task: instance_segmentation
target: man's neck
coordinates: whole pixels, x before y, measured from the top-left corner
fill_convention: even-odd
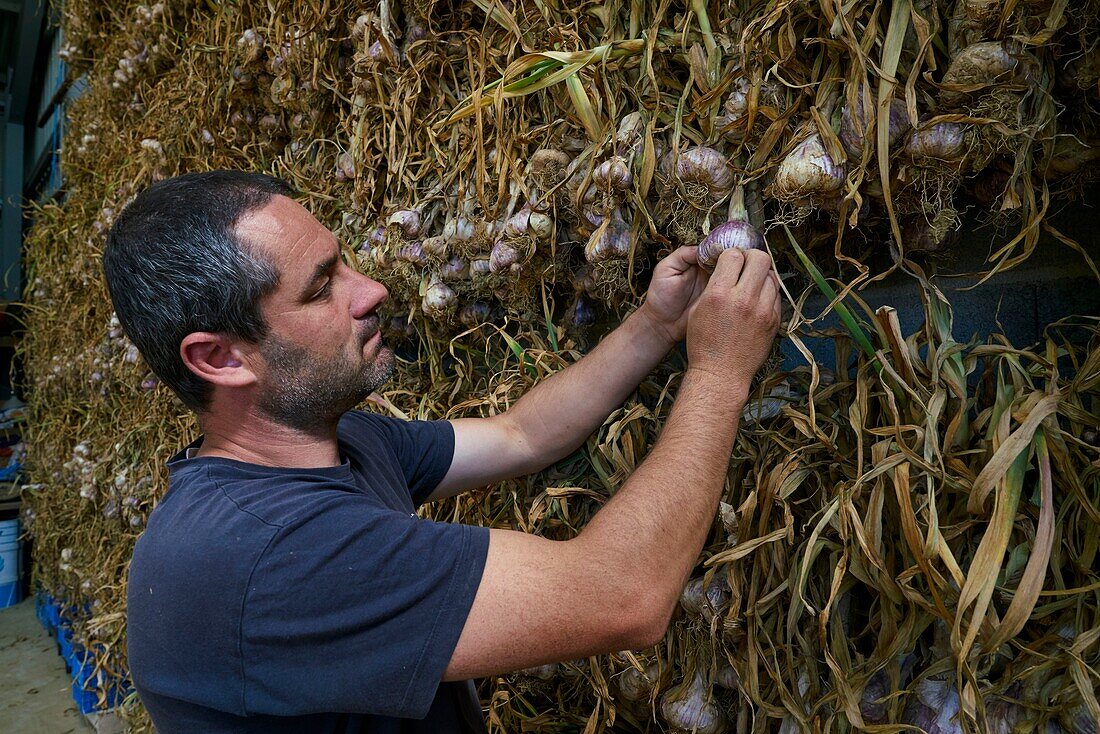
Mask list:
[[[298,430],[276,422],[252,409],[231,415],[206,412],[199,418],[204,435],[203,442],[195,455],[221,457],[266,466],[312,468],[338,466],[341,462],[337,442],[336,423],[316,431]]]

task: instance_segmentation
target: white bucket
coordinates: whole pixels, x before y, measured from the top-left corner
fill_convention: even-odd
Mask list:
[[[21,601],[22,573],[22,545],[19,539],[20,529],[18,519],[0,521],[0,608],[13,605]]]

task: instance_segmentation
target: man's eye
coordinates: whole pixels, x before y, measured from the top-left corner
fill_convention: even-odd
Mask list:
[[[328,280],[322,288],[321,288],[314,294],[313,299],[317,299],[322,298],[326,296],[330,293],[331,289],[332,281]]]

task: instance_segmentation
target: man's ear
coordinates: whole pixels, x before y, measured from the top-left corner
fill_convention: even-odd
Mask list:
[[[187,368],[206,382],[227,387],[242,387],[254,383],[257,377],[250,367],[237,341],[224,334],[208,332],[192,332],[184,337],[180,346],[180,355]]]

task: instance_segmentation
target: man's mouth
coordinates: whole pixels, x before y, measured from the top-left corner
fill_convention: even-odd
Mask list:
[[[373,315],[363,320],[362,333],[362,346],[364,346],[372,340],[376,336],[380,336],[379,323],[379,319],[377,315]]]

